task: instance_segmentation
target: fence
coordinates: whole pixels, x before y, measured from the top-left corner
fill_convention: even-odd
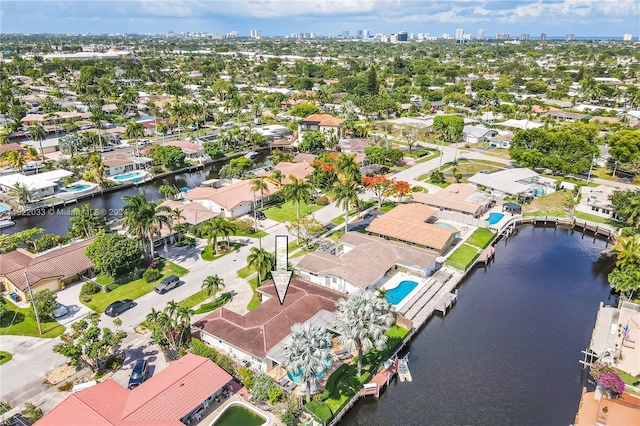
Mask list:
[[[481,219],[474,218],[474,217],[462,214],[449,211],[442,211],[438,210],[435,214],[437,218],[445,220],[449,220],[481,228],[489,228],[489,223]]]

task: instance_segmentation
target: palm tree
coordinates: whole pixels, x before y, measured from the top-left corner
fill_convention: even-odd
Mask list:
[[[84,204],[81,208],[75,207],[71,212],[72,216],[70,220],[72,227],[69,231],[74,235],[83,238],[87,238],[95,236],[97,232],[101,227],[101,218],[96,214],[96,210],[92,209],[89,204]]]
[[[564,204],[565,209],[569,211],[570,218],[573,222],[574,218],[574,214],[575,208],[579,203],[579,202],[574,196],[572,192],[570,192],[565,195]]]
[[[269,188],[266,182],[263,178],[258,178],[251,180],[251,183],[250,188],[253,193],[255,198],[255,193],[259,191],[261,194],[261,208],[263,208],[264,207],[263,202],[264,197],[264,193],[268,194],[270,193]],[[255,210],[255,206],[254,204],[254,208]]]
[[[616,258],[616,266],[623,268],[629,265],[634,265],[640,261],[640,242],[637,235],[631,235],[633,236],[621,237],[616,238],[615,244],[612,246],[611,250]]]
[[[7,165],[11,166],[15,170],[24,172],[23,168],[26,164],[25,158],[23,156],[19,151],[11,151],[6,153],[5,157]]]
[[[102,107],[98,105],[91,108],[90,112],[91,114],[89,119],[94,126],[96,127],[99,141],[100,148],[102,148],[101,130],[102,124],[102,120],[104,117],[104,113],[101,108]]]
[[[332,357],[331,349],[332,345],[331,337],[324,326],[316,325],[309,321],[302,323],[297,323],[292,326],[290,338],[285,344],[283,350],[284,359],[287,370],[293,374],[299,374],[301,383],[305,383],[307,402],[311,401],[311,382],[317,379],[318,374],[323,372],[327,367],[327,363],[331,363]]]
[[[209,245],[213,244],[214,253],[218,253],[217,241],[218,235],[223,235],[227,236],[230,232],[230,223],[227,219],[220,217],[215,217],[204,223],[202,227],[202,233],[207,235],[207,242]]]
[[[167,214],[167,223],[169,228],[171,239],[171,243],[173,243],[173,232],[176,227],[175,225],[179,224],[181,219],[185,219],[182,215],[183,210],[178,208],[174,208],[169,210]]]
[[[9,190],[9,195],[15,199],[22,206],[26,206],[30,202],[30,198],[33,192],[28,188],[26,184],[23,184],[17,181]]]
[[[42,154],[42,162],[44,163],[45,160],[42,145],[42,141],[46,139],[47,135],[47,131],[43,126],[37,123],[35,125],[28,128],[28,135],[30,139],[39,143],[40,151],[41,156]]]
[[[158,203],[147,201],[144,191],[133,196],[123,196],[122,198],[127,204],[123,207],[124,219],[123,223],[130,233],[138,238],[142,241],[147,237],[149,248],[149,255],[151,259],[154,257],[154,251],[153,236],[158,234],[163,225],[168,222],[168,218],[167,214],[171,210],[165,206],[158,205]]]
[[[206,291],[208,295],[214,298],[217,293],[220,289],[225,287],[224,280],[217,275],[212,276],[207,276],[203,282],[201,288]]]
[[[180,192],[173,185],[169,185],[163,184],[158,188],[158,192],[162,194],[166,199],[168,199],[172,197],[174,197]]]
[[[358,375],[361,375],[363,355],[373,348],[382,351],[385,347],[387,339],[386,333],[393,323],[393,315],[390,311],[390,306],[386,299],[378,298],[374,292],[368,291],[358,291],[350,294],[347,299],[341,299],[337,302],[334,320],[334,329],[339,335],[337,339],[340,344],[346,346],[349,351],[358,350]]]
[[[291,183],[283,186],[283,192],[285,200],[297,203],[297,221],[300,222],[301,210],[301,203],[304,201],[309,202],[313,188],[312,184],[301,179],[296,178],[294,175],[289,175]],[[297,237],[299,241],[299,231]]]
[[[334,183],[336,206],[340,207],[341,205],[345,210],[345,232],[348,232],[348,219],[350,206],[353,206],[359,209],[361,204],[358,195],[361,191],[361,190],[357,181],[352,181],[344,183],[340,181]]]
[[[138,139],[144,136],[144,126],[136,121],[132,118],[126,125],[126,127],[124,135],[127,140],[129,140],[129,144],[131,145],[131,140],[133,140],[139,154],[139,149],[137,143]]]
[[[254,270],[258,272],[258,286],[260,286],[262,282],[266,277],[273,269],[274,259],[273,255],[264,249],[255,247],[252,247],[249,255],[246,259],[249,267]]]
[[[280,187],[282,183],[283,176],[281,171],[278,169],[274,169],[271,174],[270,178],[277,182],[277,186]]]

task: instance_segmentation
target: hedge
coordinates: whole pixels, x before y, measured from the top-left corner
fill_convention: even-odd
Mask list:
[[[237,367],[235,362],[232,358],[220,353],[213,348],[207,345],[197,338],[191,338],[191,352],[196,355],[202,356],[210,359],[231,375],[237,378]]]
[[[222,306],[228,302],[232,299],[232,293],[228,292],[223,293],[217,298],[212,302],[207,303],[203,304],[197,309],[195,311],[196,314],[206,313],[214,310]]]
[[[311,401],[304,405],[308,410],[312,412],[322,423],[327,423],[333,418],[333,414],[329,408],[324,402],[320,401]]]

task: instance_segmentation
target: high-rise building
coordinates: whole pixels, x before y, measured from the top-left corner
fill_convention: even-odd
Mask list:
[[[574,37],[574,34],[567,34],[566,37],[566,41],[573,41]]]
[[[540,40],[542,41],[546,41],[546,33],[541,33]]]
[[[632,41],[632,34],[628,33],[627,33],[623,35],[623,41]]]
[[[310,39],[314,39],[316,38],[316,34],[313,32],[311,32],[309,37]]]
[[[402,31],[397,33],[397,41],[400,42],[404,42],[408,41],[408,33],[404,31]]]
[[[250,37],[256,39],[260,39],[261,37],[261,30],[252,29],[250,32]]]
[[[229,38],[234,38],[238,36],[238,31],[232,31],[227,34],[228,39]]]
[[[530,40],[530,35],[526,33],[522,33],[524,34],[521,34],[520,39],[522,41],[526,41]]]
[[[462,40],[463,38],[464,33],[464,29],[456,29],[455,36],[456,40]]]
[[[370,37],[370,31],[366,29],[362,31],[362,35],[363,39],[369,39]]]
[[[349,37],[349,31],[343,31],[342,33],[342,37],[346,39],[350,38]]]
[[[509,34],[507,33],[498,33],[495,38],[497,39],[495,40],[508,40],[509,38]]]
[[[484,31],[483,29],[479,29],[477,32],[477,40],[484,40]]]
[[[362,39],[363,37],[363,30],[357,30],[356,35],[356,39]]]

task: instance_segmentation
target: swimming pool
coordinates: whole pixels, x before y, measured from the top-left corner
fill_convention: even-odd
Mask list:
[[[385,295],[386,299],[389,303],[393,305],[397,305],[410,293],[418,286],[418,282],[407,280],[399,282],[398,286],[386,291]]]
[[[264,415],[244,402],[238,401],[230,404],[217,416],[211,424],[211,426],[234,426],[238,425],[247,426],[261,426],[269,424],[270,420]]]
[[[2,204],[0,204],[0,212],[2,212],[10,210],[10,208],[9,207]]]
[[[136,171],[125,174],[118,175],[111,177],[111,179],[119,182],[130,181],[137,182],[141,180],[145,174],[145,172],[137,171]]]
[[[93,185],[85,184],[78,184],[63,188],[59,191],[62,193],[70,193],[83,191],[91,188],[92,186]]]
[[[435,225],[440,227],[452,230],[457,230],[456,228],[446,223],[442,222],[436,222]]]
[[[291,381],[292,381],[299,384],[301,383],[301,375],[299,370],[296,374],[290,373],[292,372],[287,372],[287,375]],[[332,360],[328,360],[324,362],[327,368],[329,368],[332,364]],[[324,374],[324,370],[317,373],[315,377],[319,378]],[[313,384],[312,387],[313,389]]]
[[[489,214],[489,217],[484,221],[488,221],[490,225],[494,225],[500,221],[504,216],[504,214],[500,213],[496,213],[494,212]]]

